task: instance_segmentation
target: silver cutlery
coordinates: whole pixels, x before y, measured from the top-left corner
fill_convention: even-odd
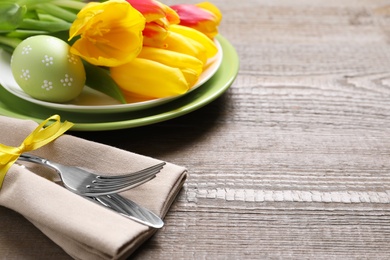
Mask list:
[[[155,228],[163,228],[164,224],[163,220],[158,216],[148,209],[137,204],[133,201],[125,198],[117,194],[110,194],[110,195],[91,197],[87,197],[87,198],[104,206],[118,213],[123,216],[133,220],[139,223]]]
[[[129,199],[123,197],[118,194],[114,194],[94,196],[87,196],[76,192],[68,187],[64,185],[64,187],[73,192],[87,199],[112,210],[118,213],[123,216],[133,220],[139,223],[149,226],[153,228],[160,228],[164,226],[164,223],[161,218],[148,209],[137,204]],[[48,164],[46,159],[33,155],[29,155],[23,154],[19,161],[25,161],[40,164],[50,168],[55,169],[58,173],[59,169],[66,177],[68,168],[60,167],[64,165],[56,163],[50,162],[50,165]],[[138,176],[137,181],[132,182],[133,187],[140,185],[146,182],[151,179],[149,175],[143,175]],[[71,167],[72,170],[75,167]],[[53,167],[55,164],[56,168]]]
[[[19,157],[18,161],[25,161],[40,164],[54,169],[59,175],[65,187],[77,194],[85,196],[98,196],[121,192],[138,186],[154,178],[157,173],[162,169],[165,164],[165,162],[160,163],[136,172],[129,173],[121,175],[99,175],[78,167],[72,166],[68,166],[53,162],[38,156],[24,153]]]

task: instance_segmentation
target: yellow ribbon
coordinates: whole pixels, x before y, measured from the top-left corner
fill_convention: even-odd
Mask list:
[[[19,147],[13,147],[0,144],[0,189],[1,189],[3,181],[8,170],[23,152],[35,150],[51,142],[60,136],[74,125],[73,123],[66,121],[63,123],[61,123],[59,115],[53,115],[40,124],[23,142]],[[46,127],[45,126],[50,120],[56,121]]]

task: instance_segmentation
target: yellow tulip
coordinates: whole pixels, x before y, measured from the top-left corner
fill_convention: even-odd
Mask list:
[[[145,28],[143,31],[143,37],[144,35],[143,44],[144,46],[163,47],[164,47],[164,41],[166,38],[168,34],[168,26],[169,26],[165,18],[160,18],[159,20],[147,23],[146,22]]]
[[[164,47],[165,49],[185,54],[187,54],[194,57],[198,59],[204,64],[206,64],[207,60],[207,49],[200,43],[190,38],[179,33],[173,31],[169,31],[168,35],[164,42]]]
[[[145,26],[145,19],[141,13],[132,7],[129,3],[124,0],[110,0],[102,3],[92,2],[88,4],[78,13],[77,18],[72,25],[69,32],[70,36],[69,40],[79,35],[81,36],[73,45],[71,48],[72,53],[81,57],[91,64],[110,67],[127,63],[134,59],[139,53],[142,47],[143,41],[142,31]]]
[[[147,59],[155,61],[174,68],[179,68],[183,74],[189,86],[192,87],[197,81],[203,69],[203,63],[196,58],[189,55],[176,52],[159,48],[147,47],[144,46],[141,52],[138,57]]]
[[[212,40],[203,33],[195,29],[186,26],[178,25],[171,25],[169,28],[170,31],[175,32],[192,39],[198,42],[203,46],[204,46],[206,50],[206,54],[207,58],[210,58],[216,55],[218,51],[218,49],[216,45],[213,40]]]
[[[185,77],[180,69],[171,67],[158,62],[142,58],[136,58],[129,63],[116,67],[111,67],[110,72],[111,76],[118,85],[127,95],[131,95],[133,93],[137,96],[141,96],[153,98],[161,98],[174,96],[182,94],[188,91],[189,87]]]
[[[126,0],[145,17],[146,21],[145,29],[143,31],[144,41],[144,45],[148,46],[157,47],[163,47],[163,41],[167,36],[168,32],[168,28],[170,24],[178,24],[180,21],[178,14],[168,6],[158,1],[154,0]]]

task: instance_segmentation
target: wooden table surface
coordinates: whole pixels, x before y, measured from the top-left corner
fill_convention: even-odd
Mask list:
[[[74,132],[75,135],[188,167],[190,176],[165,219],[166,225],[136,251],[132,259],[389,259],[390,257],[390,2],[379,0],[242,0],[212,0],[221,10],[224,16],[219,32],[237,49],[240,60],[240,69],[236,80],[224,95],[205,107],[182,117],[161,123],[132,129],[101,132]],[[197,3],[191,0],[163,1],[167,4]]]

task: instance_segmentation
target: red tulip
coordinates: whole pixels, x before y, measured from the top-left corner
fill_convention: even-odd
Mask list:
[[[193,28],[202,32],[211,38],[218,34],[218,26],[222,18],[222,15],[219,9],[214,5],[208,2],[204,2],[194,5],[186,4],[174,5],[170,7],[177,12],[180,18],[180,25],[181,25]]]

